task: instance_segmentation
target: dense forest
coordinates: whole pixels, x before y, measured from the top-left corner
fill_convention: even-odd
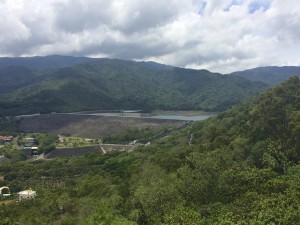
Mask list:
[[[146,147],[141,147],[132,153],[118,152],[103,155],[92,153],[80,158],[57,159],[42,161],[21,161],[0,166],[0,172],[5,178],[0,184],[10,186],[12,193],[27,188],[32,188],[37,191],[38,197],[34,200],[8,204],[0,206],[0,224],[150,224],[262,224],[298,224],[300,220],[300,161],[300,79],[294,76],[284,83],[250,100],[205,121],[192,123],[184,129],[176,132],[164,139],[157,141]]]
[[[267,88],[266,84],[255,82],[236,76],[225,76],[204,70],[195,70],[179,68],[148,62],[139,62],[111,59],[101,59],[84,62],[84,58],[81,64],[75,64],[81,59],[70,59],[60,64],[52,57],[47,61],[38,61],[29,59],[21,61],[18,57],[14,65],[10,60],[10,67],[1,68],[1,58],[0,62],[0,104],[1,112],[6,115],[17,115],[39,113],[64,112],[70,112],[86,110],[107,110],[136,109],[146,111],[151,111],[156,109],[165,110],[191,110],[222,111],[240,102],[248,97],[256,94]],[[51,68],[44,68],[43,65],[47,65]],[[60,65],[66,65],[63,69]]]

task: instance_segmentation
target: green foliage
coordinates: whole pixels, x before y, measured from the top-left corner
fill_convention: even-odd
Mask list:
[[[141,171],[138,176],[133,178],[132,182],[135,182],[136,187],[132,190],[133,194],[132,200],[131,200],[134,205],[139,205],[140,210],[138,214],[139,216],[138,221],[141,221],[143,217],[147,218],[147,222],[153,224],[158,224],[163,216],[181,202],[181,198],[178,191],[175,187],[176,182],[176,178],[165,173],[161,168],[154,165],[148,164],[142,165]]]
[[[250,96],[259,92],[266,88],[266,85],[260,83],[254,82],[235,76],[224,76],[203,70],[198,71],[171,67],[167,69],[163,67],[153,67],[146,64],[128,61],[103,59],[92,62],[70,67],[47,70],[30,70],[28,76],[28,81],[20,82],[16,87],[14,82],[8,79],[4,87],[8,90],[4,93],[0,94],[0,106],[4,115],[15,115],[37,113],[66,112],[101,109],[103,110],[122,109],[140,109],[146,111],[150,111],[154,109],[168,109],[175,110],[200,109],[212,111],[222,111]],[[21,74],[22,68],[18,68],[17,72],[8,74],[13,81],[13,77]],[[23,68],[24,72],[29,69]],[[8,75],[3,75],[4,79]]]
[[[16,129],[17,131],[17,124],[19,123],[19,119],[13,118],[15,117],[10,117],[8,118],[4,116],[1,117],[1,114],[0,117],[0,135],[11,135],[15,136],[17,134]]]
[[[1,147],[0,150],[0,155],[3,155],[12,162],[16,162],[18,161],[27,159],[27,155],[23,152],[16,146],[14,144],[10,143],[11,144],[6,144],[6,145]]]
[[[131,129],[126,131],[115,134],[110,135],[106,137],[103,139],[103,143],[125,144],[127,144],[135,140],[140,140],[138,139],[145,140],[150,139],[159,134],[153,130],[149,128],[145,128],[141,129],[135,128],[136,129]]]
[[[55,149],[56,141],[57,143],[59,139],[57,135],[46,133],[42,134],[37,134],[35,138],[38,145],[39,152],[41,153],[45,153],[45,154],[50,152],[51,151]]]

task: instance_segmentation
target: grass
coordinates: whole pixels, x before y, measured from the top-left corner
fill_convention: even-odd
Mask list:
[[[66,137],[60,136],[60,142],[56,145],[56,149],[65,148],[72,148],[83,147],[94,146],[99,144],[102,142],[98,139],[90,139],[86,138],[72,137]]]

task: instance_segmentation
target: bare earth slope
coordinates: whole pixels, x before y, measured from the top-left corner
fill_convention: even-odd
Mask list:
[[[59,134],[68,134],[72,136],[78,137],[93,138],[102,138],[110,134],[116,133],[130,129],[135,128],[146,128],[148,127],[152,129],[159,130],[168,127],[176,128],[184,125],[186,121],[171,120],[153,119],[143,118],[121,117],[96,116],[82,115],[57,114],[49,114],[45,115],[41,115],[29,117],[24,117],[20,122],[17,129],[21,132],[47,132]]]

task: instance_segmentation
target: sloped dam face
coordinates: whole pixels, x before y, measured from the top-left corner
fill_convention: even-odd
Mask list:
[[[72,114],[79,115],[84,115],[105,116],[126,117],[141,118],[157,119],[174,120],[195,121],[205,120],[206,119],[217,114],[218,113],[214,113],[199,111],[156,111],[149,113],[143,113],[138,111],[130,110],[126,110],[128,111],[108,112],[100,112],[94,111],[86,112],[88,111],[82,112],[77,112]]]
[[[168,120],[160,119],[142,118],[128,117],[106,116],[83,115],[65,114],[49,114],[45,115],[40,115],[22,118],[22,119],[18,125],[18,132],[30,132],[37,133],[46,132],[65,135],[66,134],[76,137],[88,138],[97,139],[102,139],[108,135],[113,134],[131,129],[138,128],[150,128],[154,130],[161,130],[165,128],[177,128],[182,126],[188,121],[180,120]]]

